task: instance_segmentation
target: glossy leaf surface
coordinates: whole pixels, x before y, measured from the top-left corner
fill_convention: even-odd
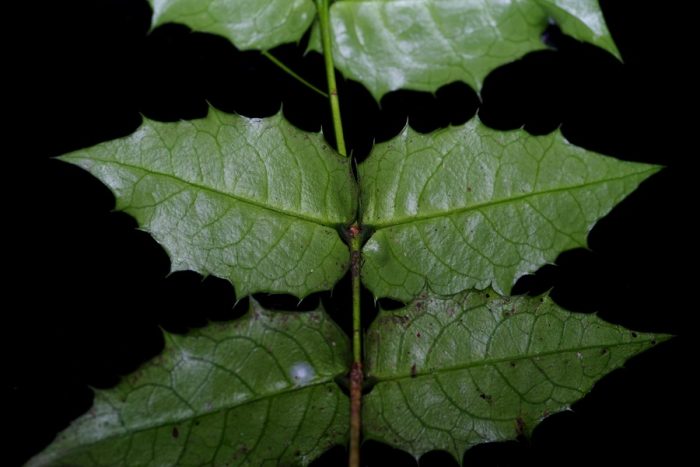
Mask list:
[[[658,170],[656,166],[621,161],[594,153],[568,143],[558,131],[546,136],[533,136],[521,130],[505,132],[490,129],[474,118],[461,127],[452,127],[426,135],[416,133],[407,127],[397,139],[376,146],[368,159],[359,166],[362,223],[377,230],[364,247],[363,282],[375,295],[409,302],[428,286],[436,294],[448,295],[472,288],[483,289],[490,286],[501,294],[507,293],[517,278],[555,260],[558,254],[568,249],[586,246],[586,236],[594,224],[643,180]]]
[[[349,403],[333,379],[346,371],[350,354],[347,337],[322,310],[303,313],[267,311],[251,300],[251,309],[245,317],[232,323],[213,324],[183,336],[166,334],[166,345],[163,353],[126,378],[112,390],[96,391],[94,404],[90,411],[76,420],[45,450],[29,462],[28,466],[159,465],[305,465],[333,444],[344,443],[347,436]]]
[[[316,12],[313,0],[234,0],[148,0],[153,9],[152,26],[155,27],[170,22],[184,24],[196,31],[217,34],[228,38],[238,49],[260,49],[265,50],[281,44],[298,41],[314,19]]]
[[[526,53],[545,48],[540,38],[550,21],[555,21],[565,33],[577,39],[592,43],[614,54],[618,53],[607,28],[597,0],[519,0],[493,1],[471,0],[350,0],[333,3],[331,10],[334,59],[337,67],[345,76],[365,84],[377,100],[386,93],[400,88],[434,92],[441,86],[456,81],[464,81],[478,91],[486,75],[497,67],[520,58]]]
[[[318,134],[305,133],[293,127],[278,115],[268,119],[249,119],[211,109],[205,119],[166,123],[148,120],[132,135],[62,156],[63,160],[83,167],[112,189],[117,199],[117,208],[134,216],[142,229],[148,231],[169,253],[173,270],[191,270],[230,279],[240,297],[258,291],[288,293],[302,297],[312,292],[330,289],[348,268],[349,252],[335,229],[354,220],[356,189],[348,159],[338,156]]]
[[[404,309],[393,312],[382,311],[368,331],[366,370],[378,383],[364,399],[363,419],[365,435],[408,451],[417,457],[433,449],[446,450],[461,460],[463,452],[476,444],[510,439],[529,434],[539,421],[551,414],[564,410],[587,393],[598,379],[624,363],[626,359],[650,347],[668,336],[638,333],[604,322],[595,315],[574,314],[561,309],[547,297],[501,297],[491,291],[460,293],[450,298],[423,296]]]

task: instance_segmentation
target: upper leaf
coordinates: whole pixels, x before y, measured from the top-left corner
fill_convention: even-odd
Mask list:
[[[368,375],[378,382],[364,400],[363,417],[365,437],[385,442],[418,456],[432,449],[445,449],[459,459],[467,448],[480,443],[506,440],[529,434],[539,421],[551,414],[565,409],[589,391],[597,379],[623,364],[625,360],[669,336],[633,332],[600,320],[597,316],[568,313],[558,307],[547,297],[503,297],[487,291],[460,294],[450,298],[422,297],[404,309],[394,312],[381,311],[369,329],[366,344]]]
[[[359,1],[340,1],[333,4],[330,11],[333,34],[333,56],[337,67],[345,76],[365,84],[377,100],[387,92],[401,88],[433,92],[441,86],[457,80],[465,81],[478,91],[486,75],[499,66],[519,58],[527,53],[544,47],[540,39],[550,19],[554,19],[564,32],[578,39],[590,42],[618,55],[596,0],[509,0],[494,2],[479,0],[363,0]]]
[[[279,115],[268,119],[251,119],[223,113],[211,108],[207,117],[199,120],[164,123],[146,120],[134,134],[62,156],[64,160],[85,168],[111,188],[117,197],[117,207],[132,215],[170,254],[173,270],[189,269],[230,279],[240,297],[258,291],[289,293],[302,297],[312,292],[331,288],[347,269],[350,254],[336,231],[337,226],[350,223],[355,217],[356,188],[348,160],[337,155],[324,141],[320,134],[309,134],[294,128]]]
[[[125,379],[113,390],[97,391],[92,409],[74,422],[45,450],[29,461],[29,466],[159,465],[274,465],[307,464],[333,444],[344,443],[347,437],[349,402],[333,379],[346,371],[350,356],[347,337],[322,310],[304,313],[267,312],[251,300],[251,309],[245,317],[232,323],[213,324],[184,336],[166,334],[166,345],[162,354]]]
[[[407,127],[397,139],[376,146],[370,157],[359,166],[361,222],[377,230],[364,247],[362,278],[373,294],[409,301],[427,286],[438,295],[450,295],[466,289],[492,287],[502,294],[508,291],[517,278],[555,260],[558,254],[567,249],[585,246],[587,234],[595,222],[659,167],[628,162],[602,156],[570,144],[557,132],[544,136],[532,136],[521,130],[507,132],[495,131],[473,119],[462,126],[449,128],[427,135],[418,134]]]
[[[196,31],[218,34],[228,38],[239,49],[258,49],[265,50],[281,44],[298,41],[311,24],[315,16],[316,11],[313,0],[148,0],[153,9],[152,26],[155,27],[168,22],[182,23]]]
[[[387,92],[401,88],[434,92],[441,86],[457,80],[465,81],[478,91],[486,75],[499,66],[517,59],[529,52],[545,48],[539,38],[551,20],[555,21],[565,33],[603,48],[620,57],[605,23],[597,0],[509,0],[494,2],[474,0],[347,0],[334,2],[330,9],[333,55],[336,66],[345,76],[364,83],[377,100]],[[313,0],[148,0],[153,8],[152,27],[171,22],[183,23],[194,30],[223,35],[240,49],[269,49],[280,44],[298,41],[315,19],[316,9]],[[320,41],[316,27],[309,47],[320,52]]]

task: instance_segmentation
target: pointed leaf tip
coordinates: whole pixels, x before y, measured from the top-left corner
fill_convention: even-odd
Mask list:
[[[370,156],[359,166],[361,221],[376,230],[363,249],[363,282],[377,296],[410,301],[426,288],[437,294],[450,295],[466,289],[492,287],[503,295],[519,277],[555,260],[560,253],[568,249],[586,246],[586,237],[593,225],[660,167],[617,160],[572,145],[557,131],[545,136],[532,136],[522,130],[504,132],[490,129],[475,118],[461,126],[447,128],[428,135],[420,134],[408,128],[396,139],[377,145]]]
[[[378,382],[365,398],[363,409],[364,432],[367,439],[375,439],[407,451],[417,457],[433,449],[447,450],[460,462],[465,449],[480,443],[506,440],[529,434],[540,421],[551,414],[564,410],[587,393],[598,379],[623,364],[630,357],[651,347],[670,336],[635,332],[605,322],[594,315],[574,314],[562,310],[547,297],[502,297],[491,290],[466,292],[450,297],[425,295],[397,312],[381,312],[368,331],[366,347],[368,374]]]
[[[80,466],[103,465],[225,465],[259,465],[271,460],[284,465],[305,465],[334,444],[343,443],[347,436],[349,403],[333,379],[346,371],[350,356],[348,338],[322,310],[310,312],[270,312],[254,303],[246,316],[234,322],[213,324],[184,336],[167,334],[163,353],[123,380],[113,390],[97,391],[93,407],[64,430],[49,447],[28,462],[27,466],[62,465]]]
[[[316,291],[330,289],[348,268],[349,253],[336,231],[336,226],[350,223],[355,218],[356,188],[348,159],[338,156],[319,134],[304,133],[286,122],[280,114],[266,119],[251,119],[210,109],[206,118],[165,124],[147,119],[132,135],[62,156],[62,160],[81,166],[110,187],[117,199],[117,207],[135,217],[142,229],[149,232],[169,253],[173,270],[192,270],[229,279],[234,284],[238,297],[256,292],[287,293],[302,297]]]

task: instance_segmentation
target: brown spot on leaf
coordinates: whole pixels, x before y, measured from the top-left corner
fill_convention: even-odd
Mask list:
[[[525,426],[526,428],[525,422],[521,417],[517,417],[515,422],[516,426],[516,434],[519,436],[523,436],[525,432]]]
[[[233,453],[233,458],[234,464],[235,466],[236,461],[246,456],[250,450],[247,445],[240,445],[238,449]]]
[[[392,319],[396,324],[400,325],[405,328],[408,327],[409,321],[410,323],[410,317],[403,315],[404,316],[394,315],[393,314]]]
[[[411,367],[411,378],[415,378],[417,375],[417,370],[416,363],[412,363],[414,364]]]
[[[174,439],[177,439],[179,436],[179,431],[177,427],[178,426],[176,426],[172,428],[172,430],[171,434]]]

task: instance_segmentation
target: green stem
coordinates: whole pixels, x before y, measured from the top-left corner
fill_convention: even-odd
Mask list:
[[[335,76],[335,69],[332,54],[332,50],[329,11],[329,0],[316,0],[320,26],[323,52],[328,86],[328,90],[337,148],[338,152],[343,156],[347,156],[347,152],[344,139],[337,87]]]
[[[349,467],[360,467],[361,417],[362,389],[364,380],[362,359],[360,289],[361,247],[361,230],[356,221],[348,229],[351,258],[352,297],[353,329],[353,361],[350,373],[350,430]],[[344,139],[332,51],[329,11],[329,0],[316,0],[328,87],[328,91],[337,149],[342,156],[348,156]]]
[[[302,84],[317,93],[326,98],[330,97],[329,95],[309,82],[299,75],[286,65],[269,52],[267,51],[261,51],[262,55],[269,59],[270,61],[284,71],[297,80]]]

